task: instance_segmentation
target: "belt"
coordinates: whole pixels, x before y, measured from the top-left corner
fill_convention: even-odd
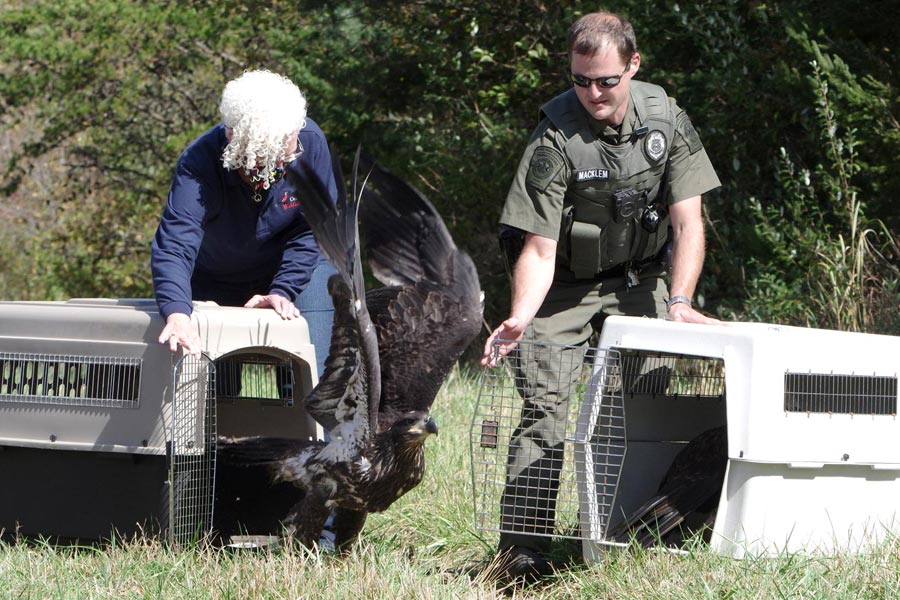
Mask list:
[[[631,261],[630,261],[599,272],[595,274],[594,279],[599,280],[604,280],[621,277],[625,276],[629,269],[639,270],[644,265],[638,265]]]
[[[652,257],[641,261],[628,261],[596,273],[592,278],[576,278],[573,272],[563,265],[557,265],[555,278],[566,282],[585,281],[595,280],[596,281],[603,281],[616,278],[624,278],[628,275],[629,271],[635,274],[639,274],[646,267],[653,264],[662,265],[662,263],[658,257]]]

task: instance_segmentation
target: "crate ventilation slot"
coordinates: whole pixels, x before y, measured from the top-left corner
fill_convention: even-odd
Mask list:
[[[786,372],[784,379],[784,411],[789,412],[838,414],[871,415],[897,415],[898,388],[897,377],[806,373],[798,373]]]
[[[77,406],[82,407],[139,408],[141,359],[136,358],[17,353],[0,352],[0,402],[13,402]]]

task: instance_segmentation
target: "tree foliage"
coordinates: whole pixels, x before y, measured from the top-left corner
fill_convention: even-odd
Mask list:
[[[548,3],[539,0],[375,2],[364,1],[138,2],[79,0],[64,2],[0,2],[0,159],[8,166],[2,179],[0,296],[11,299],[149,295],[149,245],[178,154],[190,140],[217,121],[218,98],[224,83],[247,68],[268,68],[291,77],[308,95],[311,115],[346,157],[361,144],[387,167],[413,182],[435,202],[459,244],[475,256],[488,297],[487,316],[494,323],[506,311],[508,294],[494,235],[503,197],[542,103],[566,88],[565,32],[571,20],[597,7],[589,2]],[[721,0],[680,4],[625,0],[608,5],[633,20],[643,58],[639,78],[662,84],[688,110],[723,180],[723,189],[706,197],[709,253],[700,291],[706,311],[732,317],[898,332],[898,297],[896,240],[900,222],[892,203],[900,191],[900,60],[888,2],[846,3],[801,0],[773,3]],[[840,297],[829,295],[830,280],[842,290]]]

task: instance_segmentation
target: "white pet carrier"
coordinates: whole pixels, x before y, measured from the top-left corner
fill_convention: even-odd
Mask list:
[[[578,400],[569,409],[553,535],[582,539],[586,561],[596,560],[605,546],[616,544],[605,535],[654,495],[677,453],[704,430],[727,426],[727,466],[709,541],[713,551],[735,557],[802,551],[827,553],[858,552],[900,531],[897,509],[900,496],[900,427],[897,415],[900,338],[763,324],[733,323],[709,326],[684,324],[644,318],[610,317],[605,321],[597,347],[588,350]],[[498,506],[504,489],[509,436],[520,420],[521,402],[507,367],[486,370],[472,429],[472,462],[475,491],[476,525],[485,530],[510,531],[500,520]]]

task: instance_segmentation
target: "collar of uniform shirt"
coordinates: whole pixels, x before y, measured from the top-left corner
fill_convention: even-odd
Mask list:
[[[629,101],[629,105],[625,116],[622,123],[617,128],[592,119],[591,127],[594,133],[603,141],[610,144],[617,145],[625,142],[629,140],[637,124],[637,117],[634,108],[633,102]]]

